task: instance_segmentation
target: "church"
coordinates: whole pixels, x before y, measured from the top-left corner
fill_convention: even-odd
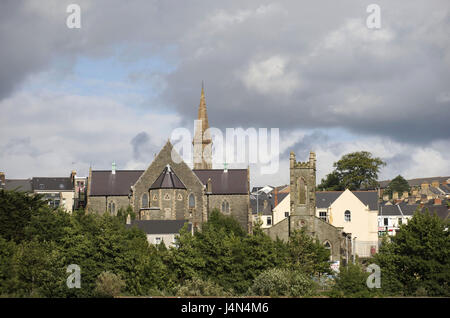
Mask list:
[[[212,140],[208,132],[209,125],[204,90],[202,86],[198,115],[198,119],[194,134],[193,146],[194,166],[192,170],[175,151],[170,141],[165,144],[146,170],[116,170],[114,163],[111,170],[89,170],[87,210],[91,213],[109,213],[115,216],[120,208],[127,209],[130,205],[139,220],[183,220],[193,225],[193,229],[199,229],[203,223],[207,221],[210,213],[213,209],[217,209],[225,215],[233,216],[248,233],[252,231],[252,219],[249,198],[250,185],[249,169],[213,169],[212,160]]]

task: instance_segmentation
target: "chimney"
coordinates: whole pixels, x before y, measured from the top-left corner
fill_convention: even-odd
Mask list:
[[[434,205],[442,205],[442,200],[439,198],[435,198],[434,201]]]
[[[115,175],[116,173],[116,164],[114,161],[112,164],[112,172],[111,170],[112,175]]]
[[[4,172],[0,172],[0,186],[4,186],[6,181],[5,177],[5,173]]]
[[[434,180],[433,182],[432,180],[432,187],[438,188],[439,186],[440,185],[438,180]]]
[[[76,171],[74,170],[72,170],[70,176],[71,182],[74,183],[74,180],[76,176]]]
[[[275,187],[275,191],[274,196],[275,194],[274,201],[274,206],[276,207],[278,204],[278,189],[279,188]]]

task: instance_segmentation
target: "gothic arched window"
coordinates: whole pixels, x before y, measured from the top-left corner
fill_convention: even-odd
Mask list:
[[[351,220],[351,212],[348,210],[346,210],[344,214],[345,220],[346,222],[350,222]]]
[[[222,203],[222,212],[225,213],[229,213],[230,209],[229,206],[229,204],[225,199]]]
[[[110,202],[109,205],[109,211],[111,215],[115,215],[115,204],[114,202]]]
[[[189,196],[189,208],[195,208],[195,198],[194,194],[191,193]]]
[[[299,204],[306,204],[306,185],[305,181],[301,176],[298,180],[298,192]]]
[[[148,194],[146,193],[144,193],[141,200],[141,208],[148,208],[148,204],[149,202],[148,198]]]

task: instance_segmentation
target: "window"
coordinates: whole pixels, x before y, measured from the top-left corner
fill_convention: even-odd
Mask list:
[[[289,212],[285,212],[285,218],[289,217]]]
[[[299,204],[306,204],[306,185],[305,181],[301,176],[298,180],[298,188]]]
[[[402,218],[398,218],[398,225],[402,225]]]
[[[141,204],[141,208],[148,208],[148,194],[146,193],[144,193],[142,197]]]
[[[226,200],[222,202],[222,213],[229,213],[229,204]]]
[[[195,208],[195,198],[194,194],[191,193],[189,197],[189,208]]]
[[[162,238],[160,237],[156,237],[155,240],[155,244],[160,244],[162,240]]]
[[[170,200],[171,199],[169,194],[167,192],[164,197],[164,200]]]
[[[267,218],[267,223],[268,227],[270,225],[272,225],[272,219],[269,215]]]
[[[388,218],[384,218],[384,226],[388,226]]]
[[[326,211],[324,212],[319,212],[319,218],[326,222],[327,222],[327,213]]]
[[[351,220],[351,212],[348,210],[346,210],[344,214],[345,220],[346,222],[350,222]]]
[[[114,202],[110,202],[109,205],[109,211],[111,215],[115,215],[115,204]]]

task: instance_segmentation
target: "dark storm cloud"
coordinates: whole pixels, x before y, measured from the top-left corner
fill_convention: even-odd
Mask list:
[[[66,6],[74,1],[1,1],[0,40],[0,100],[6,97],[30,75],[50,67],[57,57],[74,61],[77,56],[106,57],[113,55],[115,45],[128,48],[122,56],[123,62],[160,54],[178,67],[164,78],[168,84],[160,102],[175,108],[185,119],[185,125],[190,128],[198,106],[201,81],[205,81],[206,94],[211,126],[218,127],[277,127],[287,131],[299,128],[344,128],[356,134],[383,135],[408,143],[423,143],[432,140],[450,138],[450,98],[448,84],[450,80],[450,16],[447,1],[377,1],[381,8],[382,30],[368,30],[365,25],[367,3],[356,1],[229,1],[223,2],[201,1],[75,1],[82,7],[82,29],[70,30],[65,26]],[[174,49],[169,57],[167,48]]]

